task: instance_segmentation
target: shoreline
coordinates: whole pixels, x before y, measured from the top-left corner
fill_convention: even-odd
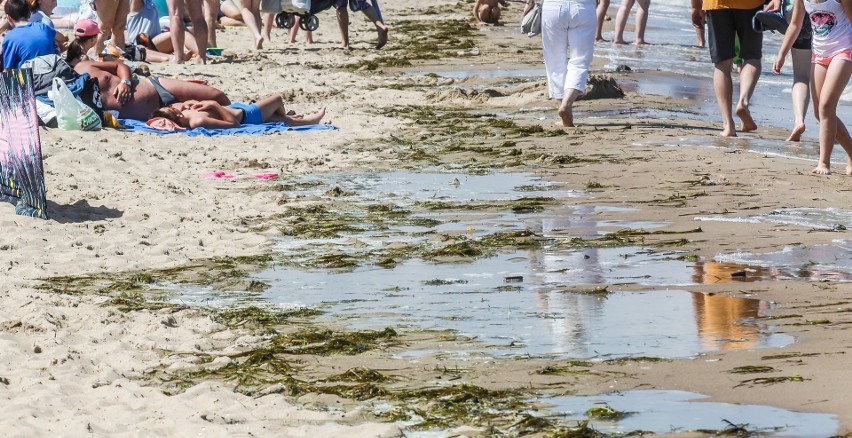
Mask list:
[[[291,210],[348,202],[298,194],[293,175],[353,169],[445,167],[459,172],[546,171],[567,187],[603,186],[572,202],[578,205],[635,206],[636,211],[601,214],[602,218],[669,223],[665,230],[703,230],[686,235],[683,250],[705,261],[732,251],[766,252],[787,245],[830,244],[844,233],[814,231],[801,226],[693,221],[693,217],[717,213],[750,215],[778,208],[842,206],[848,194],[847,176],[807,176],[810,165],[789,159],[727,147],[633,145],[639,142],[668,142],[687,137],[714,144],[716,122],[690,119],[664,120],[631,117],[630,108],[683,112],[689,105],[669,98],[628,93],[626,99],[578,102],[579,128],[562,130],[545,119],[510,117],[520,106],[549,107],[541,81],[478,85],[478,81],[399,75],[396,71],[345,69],[352,62],[400,57],[404,31],[392,35],[388,53],[363,50],[375,36],[359,16],[352,27],[356,56],[333,50],[336,29],[325,19],[315,47],[284,45],[281,32],[267,51],[208,66],[161,66],[169,75],[203,76],[238,100],[280,91],[298,112],[328,105],[328,118],[340,131],[189,141],[179,136],[158,137],[110,131],[83,133],[41,129],[51,221],[17,217],[9,206],[0,210],[0,222],[13,233],[0,238],[2,262],[9,267],[0,291],[4,304],[0,318],[5,366],[0,367],[0,395],[10,401],[9,415],[0,421],[5,430],[36,435],[60,430],[112,434],[149,433],[179,435],[203,430],[216,436],[402,436],[401,427],[367,413],[360,402],[322,393],[295,394],[267,385],[263,396],[234,392],[234,382],[215,378],[166,396],[160,380],[199,370],[216,371],[243,363],[240,354],[266,346],[255,318],[241,315],[231,326],[200,310],[165,307],[121,310],[115,298],[137,301],[136,288],[110,290],[116,279],[80,282],[102,293],[73,294],[78,286],[57,286],[49,292],[32,289],[46,278],[117,272],[121,281],[144,285],[139,273],[201,264],[216,258],[269,255],[272,238],[295,223]],[[538,375],[535,371],[565,361],[472,359],[445,361],[436,356],[411,361],[392,357],[414,345],[437,347],[470,341],[399,330],[403,346],[392,344],[353,356],[308,355],[307,369],[289,372],[305,381],[339,374],[356,365],[410,378],[404,386],[437,386],[436,382],[466,383],[495,391],[529,386],[580,395],[645,388],[697,391],[719,402],[764,404],[799,411],[836,413],[842,433],[852,429],[852,414],[845,407],[844,350],[848,282],[759,281],[692,285],[678,289],[775,301],[778,330],[801,339],[789,347],[709,353],[701,358],[654,362],[595,363],[589,376]],[[541,56],[533,41],[519,35],[475,59],[522,64]],[[399,19],[467,20],[469,14],[446,2],[434,6],[437,14],[417,14],[416,3],[405,0],[383,12]],[[749,377],[729,373],[733,368],[766,364],[780,377],[800,376],[805,380],[737,386]],[[783,141],[785,130],[762,128],[741,138]],[[201,178],[202,173],[220,169],[243,176],[233,181]],[[282,173],[279,181],[259,181],[244,176],[260,169]],[[203,272],[251,271],[238,263],[223,262],[220,267],[201,266]],[[476,32],[469,40],[485,48],[496,33]],[[293,336],[303,325],[286,323],[274,326],[282,335]],[[728,183],[714,186],[695,185],[695,181],[724,175]],[[483,427],[450,426],[458,433],[488,435]],[[621,117],[587,119],[585,114],[626,110]],[[445,45],[449,59],[424,60],[442,66],[460,63]],[[646,234],[642,243],[651,246],[672,236]],[[244,28],[219,37],[244,41]],[[635,285],[616,285],[613,290],[653,290]],[[417,26],[408,25],[414,36],[433,35]],[[226,287],[250,288],[240,276]],[[508,114],[484,119],[479,112]],[[787,358],[763,359],[791,352],[798,354]]]

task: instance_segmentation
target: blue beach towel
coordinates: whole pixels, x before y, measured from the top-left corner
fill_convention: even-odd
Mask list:
[[[187,135],[193,137],[204,136],[208,137],[228,135],[256,135],[287,131],[314,131],[337,130],[337,126],[325,124],[300,126],[291,126],[281,122],[267,123],[256,125],[243,125],[237,128],[217,129],[196,128],[179,131],[164,131],[151,128],[146,126],[145,122],[127,119],[120,119],[120,122],[128,127],[128,131],[144,132],[162,135],[179,134]]]

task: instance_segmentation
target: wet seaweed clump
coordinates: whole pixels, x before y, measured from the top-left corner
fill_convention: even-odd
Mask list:
[[[602,406],[596,406],[588,409],[585,414],[588,418],[597,420],[618,421],[625,418],[634,412],[619,411],[606,404]]]
[[[245,307],[236,307],[216,309],[211,310],[212,313],[211,318],[217,322],[231,328],[247,328],[266,329],[273,328],[278,325],[284,324],[289,320],[297,318],[308,318],[320,315],[322,312],[316,309],[304,307],[303,308],[283,309],[268,307],[249,306]]]
[[[750,385],[771,385],[779,383],[792,382],[803,382],[811,379],[806,379],[798,375],[792,376],[786,376],[764,377],[757,378],[744,380],[734,387]]]
[[[395,344],[394,340],[398,336],[397,332],[390,328],[386,328],[381,331],[370,331],[336,332],[332,330],[304,329],[291,334],[281,334],[272,339],[272,343],[288,353],[298,355],[305,354],[327,356],[339,354],[348,355],[353,355],[380,348],[386,348]]]
[[[584,361],[569,361],[565,364],[561,365],[549,365],[537,371],[536,373],[542,375],[565,375],[588,374],[593,371],[587,368],[592,367],[592,363]]]
[[[770,366],[739,366],[741,367],[736,367],[730,371],[731,373],[742,374],[767,373],[775,372],[777,370]]]
[[[463,284],[467,284],[468,282],[467,280],[459,279],[452,280],[444,279],[434,279],[422,281],[422,284],[429,286],[439,286],[446,285]]]
[[[375,370],[362,367],[355,367],[357,368],[352,368],[343,373],[337,375],[331,376],[326,379],[328,381],[341,381],[350,382],[369,383],[386,382],[392,380],[392,379]]]
[[[417,430],[441,428],[442,429],[463,424],[479,426],[497,427],[501,425],[505,428],[515,423],[511,421],[513,411],[525,406],[521,400],[523,395],[520,391],[504,390],[489,390],[478,386],[467,384],[460,385],[418,389],[398,392],[388,395],[393,400],[405,402],[409,406],[417,406],[412,412],[421,420],[410,428]]]
[[[603,438],[607,436],[591,426],[588,421],[580,421],[575,427],[561,427],[554,431],[544,434],[545,438]]]

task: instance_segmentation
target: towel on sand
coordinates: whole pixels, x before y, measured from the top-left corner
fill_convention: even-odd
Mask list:
[[[129,131],[135,131],[152,133],[161,135],[178,134],[188,135],[193,137],[200,136],[206,136],[208,137],[226,135],[255,135],[286,131],[311,131],[336,130],[337,126],[325,124],[301,126],[291,126],[281,122],[271,123],[266,123],[258,125],[243,125],[237,128],[217,129],[196,128],[179,131],[165,131],[156,129],[146,126],[145,122],[127,119],[120,119],[120,122],[127,126]]]

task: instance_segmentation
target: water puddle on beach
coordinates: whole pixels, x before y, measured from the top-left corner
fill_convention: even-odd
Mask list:
[[[402,326],[414,330],[450,330],[477,340],[481,346],[455,354],[480,353],[503,357],[524,355],[589,359],[628,356],[690,357],[703,352],[741,348],[777,347],[793,343],[793,337],[772,333],[772,327],[756,319],[771,309],[771,304],[759,300],[690,293],[670,286],[763,279],[762,269],[730,264],[701,263],[679,250],[626,245],[595,247],[571,246],[574,239],[593,239],[622,230],[651,230],[667,228],[667,223],[625,221],[612,218],[633,209],[571,204],[585,193],[532,175],[499,173],[479,175],[400,172],[320,175],[289,182],[295,194],[339,200],[339,191],[348,192],[345,204],[369,206],[381,201],[412,209],[412,215],[402,224],[391,223],[374,229],[341,233],[333,237],[313,238],[281,237],[276,246],[277,257],[287,260],[251,277],[270,286],[263,294],[251,297],[284,306],[317,308],[326,311],[318,320],[344,324],[353,329],[379,329]],[[527,232],[544,237],[543,243],[524,250],[510,246],[457,263],[431,260],[429,245],[449,235],[469,240],[487,238],[497,232]],[[487,201],[507,201],[533,195],[556,200],[553,204],[535,211],[471,210],[472,206]],[[391,247],[417,248],[417,252],[382,267],[366,255]],[[338,270],[313,263],[330,255],[363,260]],[[181,292],[178,301],[207,303],[203,288]],[[618,285],[643,285],[660,289],[649,292],[618,292]],[[418,210],[425,202],[444,202],[447,208]],[[404,354],[414,356],[432,352],[409,351]]]
[[[724,138],[716,136],[698,136],[694,137],[684,137],[660,141],[637,142],[636,145],[645,146],[661,145],[668,146],[690,146],[723,148],[752,153],[802,160],[803,164],[808,170],[813,167],[819,155],[819,147],[816,139],[809,139],[805,138],[800,142],[790,142],[760,138],[752,138],[744,136],[733,138]],[[832,160],[834,167],[843,169],[846,163],[842,155],[835,153]]]
[[[589,420],[592,427],[605,434],[627,434],[633,431],[642,431],[660,434],[695,431],[722,431],[740,427],[749,433],[721,433],[721,435],[742,436],[802,436],[823,437],[835,435],[839,430],[839,423],[834,415],[818,413],[802,413],[767,406],[710,402],[701,394],[679,391],[638,390],[593,396],[567,396],[538,399],[551,405],[548,409],[561,419],[572,420]],[[588,409],[607,407],[627,415],[616,421],[587,418]]]

